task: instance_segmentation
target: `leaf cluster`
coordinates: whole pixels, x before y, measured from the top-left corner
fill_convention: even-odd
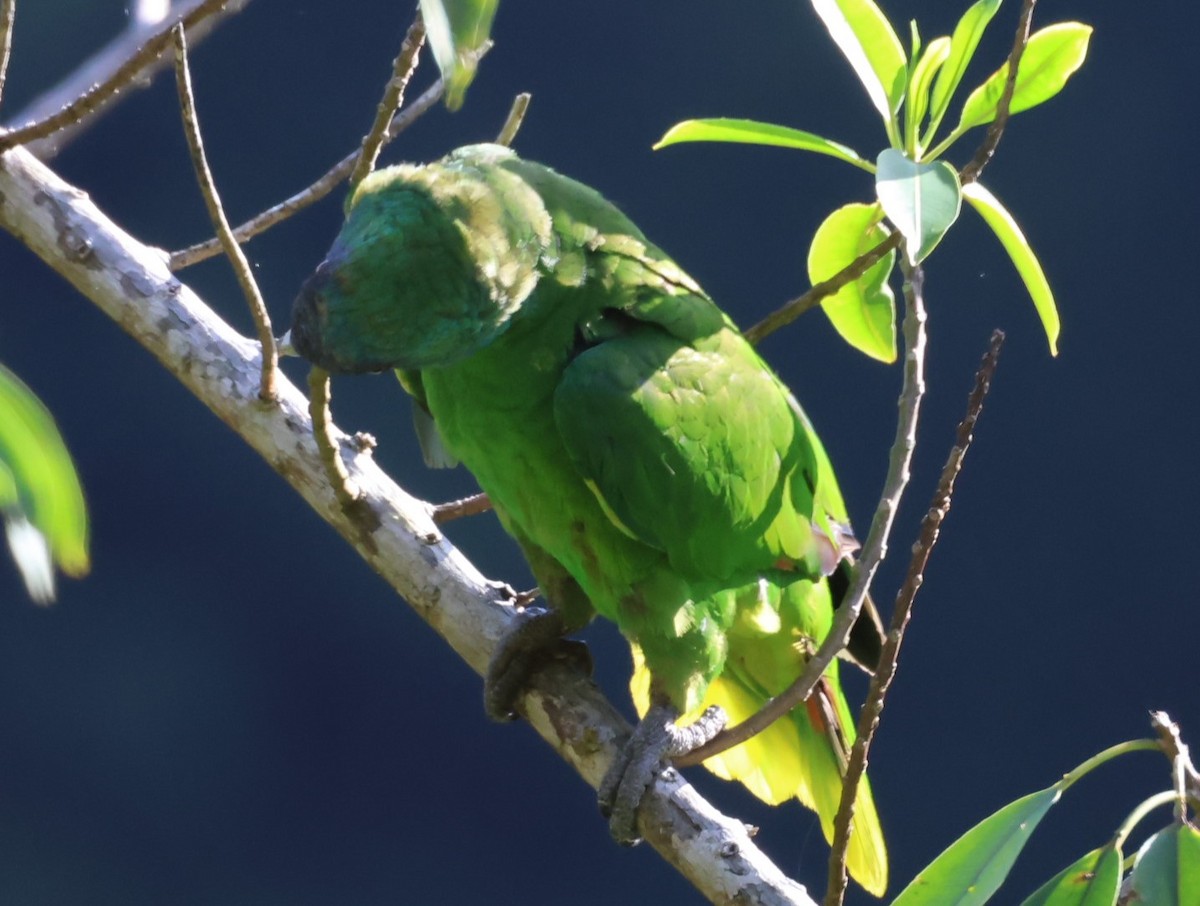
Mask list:
[[[1002,0],[977,0],[961,17],[951,36],[939,36],[923,47],[915,21],[907,53],[891,24],[872,0],[812,0],[815,10],[857,76],[882,121],[889,145],[872,160],[841,143],[800,129],[750,120],[724,118],[687,120],[670,128],[655,147],[685,142],[714,141],[782,146],[831,156],[875,175],[875,200],[844,205],[827,216],[813,237],[808,256],[808,276],[814,285],[842,271],[898,230],[904,254],[913,265],[926,259],[958,217],[963,199],[981,216],[1009,254],[1034,303],[1052,352],[1056,354],[1060,324],[1054,297],[1040,263],[1014,218],[996,197],[974,177],[967,179],[942,157],[964,134],[995,121],[1002,110],[1015,114],[1045,102],[1058,93],[1084,60],[1092,28],[1077,22],[1057,23],[1038,30],[1025,41],[1014,80],[1007,61],[971,92],[962,104],[957,125],[939,140],[939,131],[987,26]],[[889,282],[897,254],[890,250],[885,258],[823,300],[822,307],[837,331],[855,348],[882,362],[896,359],[896,303]]]

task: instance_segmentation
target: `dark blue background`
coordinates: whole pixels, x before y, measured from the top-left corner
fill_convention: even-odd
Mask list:
[[[652,852],[612,846],[588,788],[526,727],[492,727],[481,714],[479,681],[260,460],[102,315],[10,237],[0,237],[0,359],[24,377],[54,411],[80,468],[92,512],[94,569],[47,611],[28,604],[10,566],[0,566],[0,903],[363,904],[446,902],[694,902],[698,896]],[[1079,17],[1097,27],[1088,63],[1057,100],[1016,118],[984,180],[1018,217],[1043,260],[1063,313],[1062,355],[1052,360],[1030,303],[998,245],[969,211],[929,262],[930,382],[914,481],[875,594],[889,606],[991,327],[1010,333],[999,374],[918,606],[871,767],[893,861],[894,891],[967,826],[1014,797],[1045,785],[1101,747],[1147,733],[1147,709],[1167,708],[1200,744],[1195,563],[1196,291],[1192,273],[1199,236],[1190,175],[1195,142],[1194,28],[1116,0],[1044,0],[1039,23]],[[496,133],[517,90],[534,94],[517,149],[596,186],[622,207],[745,325],[804,289],[807,240],[829,208],[871,195],[868,176],[834,161],[777,149],[701,146],[649,150],[667,126],[692,115],[749,116],[822,132],[873,157],[885,140],[872,107],[805,2],[504,3],[495,24],[496,45],[460,113],[433,112],[387,152],[386,160],[427,159]],[[410,12],[391,0],[258,0],[193,53],[195,84],[210,155],[230,216],[237,222],[308,183],[353,146],[368,124]],[[173,249],[210,234],[184,146],[169,75],[113,112],[53,163],[142,241]],[[815,313],[763,346],[824,434],[858,525],[868,522],[884,473],[900,373],[854,354]],[[999,902],[1013,902],[1083,851],[1102,844],[1133,805],[1170,782],[1164,759],[1139,754],[1088,779],[1046,821]],[[20,3],[5,112],[8,117],[126,24],[121,1]],[[379,458],[405,486],[434,500],[470,491],[468,475],[426,473],[413,448],[402,391],[386,378],[336,384],[339,424],[380,437]],[[341,193],[248,246],[276,323],[339,226]],[[697,770],[690,775],[720,806],[762,827],[761,845],[791,873],[822,890],[826,849],[812,816],[795,805],[771,809]],[[488,515],[449,530],[487,574],[523,586],[528,578]],[[241,330],[252,328],[226,264],[218,259],[182,275]],[[965,3],[887,0],[893,23],[920,16],[926,36],[948,32]],[[621,703],[628,657],[608,626],[590,629],[601,680]],[[1003,8],[968,80],[978,82],[1007,52],[1018,3]]]

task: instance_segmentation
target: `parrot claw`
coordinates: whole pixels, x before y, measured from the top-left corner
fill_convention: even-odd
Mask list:
[[[575,663],[583,673],[590,675],[592,671],[591,658],[585,643],[563,638],[567,628],[559,612],[553,609],[527,608],[508,631],[502,636],[493,652],[484,679],[484,702],[486,714],[495,721],[504,722],[516,719],[515,702],[534,671],[549,659],[560,658]]]
[[[674,724],[680,713],[669,704],[652,705],[635,729],[631,737],[605,774],[598,791],[598,801],[601,813],[609,820],[610,832],[615,841],[623,845],[634,845],[640,842],[637,826],[637,812],[642,800],[659,772],[664,768],[666,759],[681,756],[708,742],[727,724],[727,716],[722,708],[711,706],[691,725],[679,727]]]

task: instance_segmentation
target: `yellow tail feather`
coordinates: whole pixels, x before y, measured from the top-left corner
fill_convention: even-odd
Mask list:
[[[704,766],[721,778],[742,782],[753,795],[774,806],[794,797],[818,814],[826,841],[832,841],[833,823],[841,797],[841,759],[828,733],[815,726],[803,705],[786,718],[780,720],[747,741],[705,761]],[[865,777],[857,790],[854,826],[847,855],[849,873],[866,891],[882,897],[888,884],[887,852],[869,783]],[[679,720],[686,725],[712,704],[724,708],[732,725],[740,723],[759,710],[767,698],[729,669],[710,684],[701,706]],[[639,648],[633,645],[634,672],[629,686],[638,712],[643,715],[648,708],[650,676]],[[854,740],[854,725],[841,692],[835,686],[832,705],[848,742]]]

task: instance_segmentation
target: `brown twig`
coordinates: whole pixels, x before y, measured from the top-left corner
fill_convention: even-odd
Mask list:
[[[338,443],[335,436],[329,404],[330,398],[330,387],[328,371],[314,365],[308,373],[309,411],[312,424],[312,431],[326,475],[343,510],[350,511],[361,496],[351,480],[347,469],[340,455]]]
[[[432,506],[432,518],[435,523],[442,524],[456,519],[483,513],[492,508],[491,502],[485,493],[479,493],[463,498]]]
[[[496,139],[496,143],[508,147],[512,144],[524,120],[531,98],[531,93],[524,92],[516,95],[505,122]]]
[[[792,322],[849,283],[857,279],[890,252],[899,247],[902,236],[896,230],[887,238],[860,256],[840,271],[828,279],[817,283],[802,295],[786,303],[744,332],[745,337],[751,344],[757,344],[768,335]]]
[[[0,99],[2,99],[8,64],[10,58],[13,22],[14,21],[16,0],[0,0]]]
[[[995,118],[989,126],[982,144],[972,159],[960,172],[960,181],[964,184],[975,181],[993,156],[1009,119],[1011,103],[1015,91],[1020,61],[1029,38],[1032,16],[1036,0],[1024,0],[1019,16],[1013,47],[1007,63],[1009,68],[1002,93],[998,103]]]
[[[173,28],[180,26],[186,30],[221,10],[231,0],[204,0],[166,27],[159,30],[105,80],[92,85],[71,102],[45,118],[14,129],[0,136],[0,151],[46,137],[92,114],[115,97],[136,79],[150,63],[158,58],[171,45]]]
[[[183,26],[177,23],[172,30],[175,52],[175,73],[184,130],[197,179],[211,220],[248,303],[256,328],[262,352],[262,359],[259,398],[267,402],[275,399],[275,378],[277,367],[277,350],[266,305],[252,274],[249,263],[233,235],[225,213],[206,157],[193,94],[187,55],[187,43]]]
[[[826,906],[839,906],[843,900],[847,881],[846,860],[857,789],[865,772],[871,743],[878,725],[886,696],[896,672],[899,653],[911,614],[914,600],[922,584],[930,555],[939,535],[940,528],[950,508],[956,479],[960,471],[993,377],[1004,338],[1003,331],[997,330],[992,333],[988,349],[983,357],[968,399],[966,414],[958,426],[955,443],[944,466],[931,505],[922,522],[904,583],[897,596],[891,622],[857,727],[857,738],[851,752],[843,782],[842,796],[834,826],[834,834],[830,859]]]
[[[105,45],[81,63],[56,84],[42,93],[14,116],[9,119],[10,123],[23,124],[42,120],[55,113],[95,85],[106,81],[155,34],[160,24],[168,18],[177,19],[199,5],[204,0],[177,0],[165,18],[153,23],[132,19],[129,25]],[[171,55],[162,52],[156,57],[145,59],[141,67],[117,94],[110,95],[105,101],[47,136],[24,143],[24,147],[44,162],[50,160],[103,114],[113,109],[123,100],[132,96],[135,90],[149,85],[159,70],[172,65]],[[251,0],[229,0],[224,7],[187,28],[189,43],[193,48],[225,19],[242,11]]]
[[[375,118],[370,129],[363,139],[349,182],[351,193],[374,168],[380,151],[386,141],[388,128],[403,100],[406,88],[419,62],[419,52],[425,41],[425,27],[419,11],[403,39],[401,48],[393,64],[393,71],[377,108]]]
[[[837,610],[832,627],[816,652],[809,660],[802,675],[783,692],[766,702],[759,711],[741,723],[723,731],[707,744],[674,761],[679,766],[696,764],[745,741],[788,713],[808,697],[838,652],[847,646],[851,629],[858,616],[875,571],[886,554],[888,536],[905,487],[908,483],[921,401],[924,395],[924,367],[927,317],[923,297],[923,271],[919,266],[910,267],[902,254],[901,262],[906,274],[904,293],[906,306],[903,331],[905,348],[903,385],[898,402],[899,416],[883,490],[857,564],[852,585]]]
[[[280,203],[266,210],[233,230],[233,234],[239,242],[244,242],[283,221],[326,196],[351,174],[361,151],[356,149],[341,160],[314,183]],[[390,142],[438,102],[444,93],[444,83],[440,79],[393,120],[387,132],[386,140]],[[214,238],[172,253],[169,260],[169,267],[175,272],[221,253],[221,244]]]

